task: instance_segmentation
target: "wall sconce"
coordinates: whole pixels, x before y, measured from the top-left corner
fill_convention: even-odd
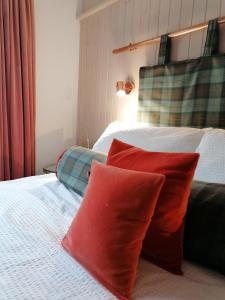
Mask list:
[[[126,95],[128,95],[134,90],[135,86],[133,82],[131,81],[125,81],[127,82],[121,81],[117,81],[116,86],[116,91],[118,92],[116,92],[118,96],[122,97]]]

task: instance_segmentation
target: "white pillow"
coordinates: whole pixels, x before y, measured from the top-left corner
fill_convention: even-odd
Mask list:
[[[200,158],[195,174],[194,179],[197,180],[208,182],[221,183],[225,183],[225,130],[219,129],[212,129],[206,133],[202,139],[196,151],[200,153]]]
[[[113,139],[115,138],[125,142],[150,151],[181,152],[195,152],[196,149],[205,133],[205,129],[200,129],[181,127],[140,127],[118,130],[119,126],[117,123],[117,129],[115,129],[115,122],[113,126],[108,126],[101,136],[93,146],[93,150],[107,153],[108,152]]]

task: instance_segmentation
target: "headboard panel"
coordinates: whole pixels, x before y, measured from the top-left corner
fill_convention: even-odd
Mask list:
[[[184,126],[201,128],[206,127],[210,127],[225,128],[225,55],[211,55],[218,48],[216,34],[218,32],[216,20],[211,20],[209,24],[205,49],[204,56],[197,59],[173,63],[163,64],[151,67],[140,67],[139,97],[138,120],[158,126]],[[165,43],[165,35],[160,46],[159,61],[163,61],[162,56],[162,52],[166,50]]]

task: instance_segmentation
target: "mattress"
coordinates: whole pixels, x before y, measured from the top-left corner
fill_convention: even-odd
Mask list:
[[[116,298],[87,273],[84,268],[66,253],[62,248],[60,243],[79,207],[82,199],[79,195],[68,190],[56,179],[55,175],[36,176],[13,181],[0,183],[0,300],[26,299],[55,300],[59,299],[106,300],[112,300]],[[185,262],[183,266],[184,276],[177,276],[169,273],[141,259],[138,268],[137,280],[132,299],[148,300],[146,299],[162,300],[166,299],[209,300],[215,299],[220,300],[225,299],[225,277],[207,269]]]

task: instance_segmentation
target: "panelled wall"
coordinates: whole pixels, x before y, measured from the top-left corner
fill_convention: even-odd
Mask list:
[[[80,54],[79,82],[78,103],[78,143],[87,146],[88,138],[91,146],[93,144],[107,125],[114,120],[120,120],[132,122],[135,121],[136,110],[138,94],[138,84],[139,70],[140,66],[157,64],[158,55],[158,45],[154,45],[139,49],[135,51],[122,53],[117,55],[112,55],[112,49],[124,46],[130,43],[139,41],[169,32],[174,31],[217,17],[225,15],[225,0],[119,0],[119,1],[96,13],[86,18],[81,21]],[[172,44],[172,60],[175,61],[198,57],[202,54],[206,33],[202,31],[173,39]],[[133,79],[136,86],[135,92],[130,96],[120,98],[116,95],[115,86],[116,81],[128,79],[127,78]],[[221,26],[221,40],[220,47],[221,52],[225,52],[225,26]]]

